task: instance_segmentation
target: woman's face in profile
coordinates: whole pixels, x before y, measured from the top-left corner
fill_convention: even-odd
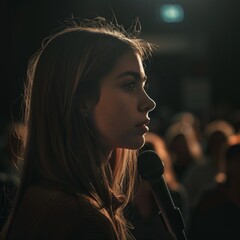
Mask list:
[[[145,91],[146,78],[141,59],[135,52],[129,52],[120,57],[113,70],[106,76],[102,79],[100,87],[100,97],[98,102],[93,109],[93,121],[101,142],[106,149],[111,151],[115,148],[121,148],[137,149],[143,146],[145,141],[144,136],[148,131],[149,118],[148,113],[155,108],[155,102],[149,97]]]

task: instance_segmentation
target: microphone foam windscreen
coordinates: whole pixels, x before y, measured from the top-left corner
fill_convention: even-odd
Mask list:
[[[164,166],[162,161],[156,152],[152,150],[149,150],[142,152],[138,157],[137,163],[138,167],[138,171],[142,179],[143,178],[145,180],[155,180],[162,176],[164,172]]]

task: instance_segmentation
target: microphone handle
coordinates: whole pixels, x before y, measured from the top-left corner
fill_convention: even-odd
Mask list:
[[[163,177],[159,179],[155,180],[151,180],[150,183],[154,197],[162,215],[162,217],[169,233],[173,235],[173,237],[177,240],[187,240],[184,230],[185,229],[185,225],[180,209],[176,207],[171,197],[171,195]]]

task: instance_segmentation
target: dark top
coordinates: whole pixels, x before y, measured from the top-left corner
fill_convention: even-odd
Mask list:
[[[62,192],[37,186],[31,186],[26,192],[10,228],[7,240],[51,240],[77,240],[79,239],[98,240],[102,239],[107,240],[111,240],[116,239],[114,230],[109,220],[92,206],[87,200],[82,197],[72,196]]]

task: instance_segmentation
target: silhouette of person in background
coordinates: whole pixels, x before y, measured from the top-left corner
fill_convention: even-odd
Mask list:
[[[200,144],[204,144],[204,140],[202,132],[202,123],[197,115],[191,112],[187,111],[181,111],[177,113],[176,113],[171,117],[170,121],[170,125],[174,124],[175,123],[183,123],[190,124],[193,128],[196,135],[196,137],[200,143]]]
[[[203,193],[198,203],[195,207],[191,220],[188,234],[189,238],[194,240],[203,239],[239,239],[239,232],[240,200],[240,134],[235,134],[230,136],[229,136],[227,141],[222,148],[221,159],[216,177],[215,185],[213,185]]]
[[[166,141],[167,146],[169,150],[172,161],[173,169],[175,173],[178,180],[182,183],[184,178],[187,174],[195,165],[199,165],[204,164],[205,160],[203,150],[195,129],[190,123],[186,122],[175,122],[177,123],[170,124],[168,128],[166,129],[164,137]]]
[[[191,208],[193,208],[197,203],[203,191],[215,182],[215,177],[218,171],[219,164],[222,146],[227,141],[228,137],[235,133],[233,126],[228,122],[222,119],[218,119],[210,122],[206,125],[203,131],[203,135],[205,139],[205,156],[206,162],[202,165],[197,165],[189,171],[183,180],[183,183],[187,190],[188,191]]]
[[[150,119],[149,114],[155,107],[155,103],[146,92],[146,77],[144,67],[144,63],[151,54],[154,47],[136,36],[134,32],[129,33],[119,26],[102,18],[80,21],[71,18],[62,29],[45,39],[41,48],[29,62],[28,68],[25,97],[25,117],[24,121],[27,131],[27,137],[24,148],[22,172],[14,206],[1,233],[1,239],[11,240],[28,239],[40,240],[55,239],[61,240],[80,239],[126,240],[132,238],[123,211],[131,197],[135,179],[137,150],[143,146]],[[119,164],[110,164],[110,158]],[[137,31],[137,25],[132,28]]]

